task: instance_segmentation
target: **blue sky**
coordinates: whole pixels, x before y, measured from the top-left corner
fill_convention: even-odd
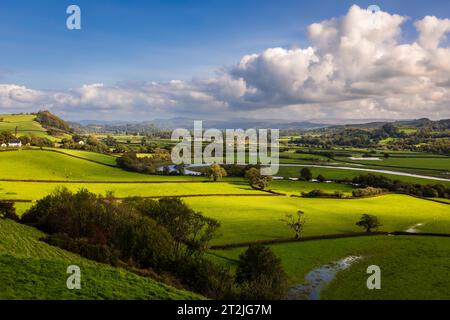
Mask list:
[[[450,117],[450,36],[450,3],[446,0],[313,1],[289,0],[90,0],[1,0],[0,8],[0,113],[35,111],[44,107],[73,120],[86,118],[145,119],[176,116],[269,118],[276,114],[287,119],[303,120],[337,118],[405,118],[422,117],[437,118]],[[66,9],[71,3],[81,7],[82,30],[67,30],[66,25]],[[365,9],[370,5],[377,5],[383,11],[381,15],[372,15]],[[381,22],[374,30],[373,17]]]
[[[363,8],[376,2],[369,1],[231,0],[200,0],[120,1],[116,0],[78,1],[42,0],[38,1],[2,0],[0,4],[0,69],[2,82],[19,84],[36,89],[61,89],[75,87],[87,83],[100,83],[111,84],[122,81],[165,81],[173,79],[188,79],[213,75],[218,68],[235,63],[245,54],[257,53],[269,47],[289,47],[306,45],[309,41],[304,37],[305,27],[311,23],[345,14],[351,4],[356,3]],[[447,1],[378,1],[375,3],[385,10],[416,18],[429,14],[439,16],[448,11]],[[82,11],[82,31],[70,31],[65,28],[66,9],[69,4],[78,4]]]

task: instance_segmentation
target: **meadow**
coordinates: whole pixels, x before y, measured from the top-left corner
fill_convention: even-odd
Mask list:
[[[32,134],[39,137],[48,137],[47,131],[41,125],[41,124],[35,121],[36,115],[16,115],[0,114],[0,119],[4,119],[0,123],[0,132],[4,131],[15,132],[16,126],[18,129],[18,135],[28,135]]]
[[[371,166],[375,165],[378,166],[390,166],[400,168],[408,168],[426,170],[434,169],[435,170],[439,170],[450,171],[450,157],[396,157],[382,158],[381,156],[379,161],[369,161],[361,160],[353,161],[346,158],[336,158],[339,160]]]
[[[134,197],[161,197],[166,196],[213,195],[217,194],[222,195],[248,195],[271,195],[251,188],[248,184],[243,182],[227,183],[223,182],[187,183],[180,183],[176,182],[162,183],[63,183],[59,182],[55,183],[50,182],[16,182],[0,181],[0,199],[21,200],[37,200],[42,198],[57,188],[63,186],[72,191],[76,191],[82,188],[87,189],[93,193],[105,195],[108,192],[112,192],[116,198]]]
[[[18,136],[22,136],[26,135],[39,137],[42,138],[46,138],[54,142],[59,141],[63,137],[71,137],[68,135],[63,135],[60,137],[55,137],[48,134],[46,129],[42,127],[42,126],[39,122],[35,121],[37,115],[21,114],[16,115],[4,114],[0,114],[0,118],[3,121],[0,121],[0,132],[7,131],[14,133],[17,126],[17,132]]]
[[[357,176],[372,173],[368,171],[364,171],[347,169],[327,168],[309,167],[315,179],[320,173],[327,179],[333,180],[352,179]],[[394,175],[396,174],[380,173],[374,172],[372,174],[385,176],[393,180],[400,180],[407,183],[420,184],[440,184],[450,186],[450,181],[445,181],[406,176]],[[301,167],[288,167],[280,166],[277,176],[295,178],[299,178],[300,176]],[[435,177],[429,172],[418,172],[412,169],[409,173],[426,175]],[[389,168],[377,167],[373,167],[373,169],[383,170],[384,169],[388,170],[408,172],[408,170],[400,170]],[[447,174],[444,178],[448,178]],[[369,165],[367,168],[370,169]]]
[[[363,230],[355,225],[363,213],[375,214],[383,224],[379,231],[403,231],[419,223],[424,223],[418,231],[441,233],[450,233],[450,206],[443,204],[415,198],[409,196],[392,194],[378,197],[362,199],[317,199],[282,197],[234,197],[232,202],[226,197],[190,198],[184,199],[190,206],[207,216],[217,219],[222,222],[221,232],[222,236],[214,240],[214,244],[224,244],[260,240],[287,238],[295,236],[282,220],[287,214],[294,214],[299,210],[305,212],[305,224],[303,234],[304,236],[355,232]]]
[[[126,181],[184,181],[201,180],[201,178],[192,177],[170,176],[154,176],[124,171],[121,169],[87,161],[51,151],[33,150],[21,150],[15,151],[0,152],[0,175],[1,179],[27,180],[77,180],[82,181],[86,180],[91,181],[100,180],[111,181],[115,180]]]
[[[335,239],[272,245],[270,247],[281,260],[285,269],[289,276],[289,281],[292,286],[305,283],[305,277],[307,273],[316,268],[349,256],[359,256],[363,258],[348,269],[339,273],[331,284],[325,288],[321,294],[321,299],[450,299],[450,280],[447,276],[450,266],[448,259],[448,254],[450,250],[450,238],[426,237],[382,236],[370,236],[372,237]],[[215,250],[210,257],[217,262],[232,268],[236,267],[235,261],[246,248],[237,248],[228,250]],[[367,275],[366,270],[369,265],[378,265],[381,270],[381,290],[368,290],[366,286]]]

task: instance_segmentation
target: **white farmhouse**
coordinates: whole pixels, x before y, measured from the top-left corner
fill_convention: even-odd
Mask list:
[[[21,141],[19,140],[10,140],[12,141],[8,142],[8,146],[11,147],[21,147],[22,145]]]

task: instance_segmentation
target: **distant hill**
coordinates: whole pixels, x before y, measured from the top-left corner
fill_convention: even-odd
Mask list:
[[[43,127],[47,129],[51,135],[57,135],[57,133],[63,134],[66,133],[71,133],[74,131],[73,130],[69,124],[62,119],[48,111],[44,110],[46,111],[40,111],[36,114],[36,118],[35,120],[40,123]],[[56,134],[52,134],[52,132],[54,133]]]
[[[107,121],[85,120],[77,121],[86,129],[96,131],[106,130],[107,131],[124,131],[145,132],[159,129],[160,130],[172,130],[178,128],[183,128],[192,129],[195,120],[201,120],[201,119],[177,117],[178,118],[162,119],[157,119],[143,122]],[[268,128],[283,129],[315,129],[329,126],[328,125],[317,123],[307,122],[309,121],[294,122],[278,120],[237,119],[223,120],[212,120],[203,120],[203,128],[230,129]]]
[[[349,128],[365,129],[363,128],[372,129],[380,128],[387,124],[391,124],[397,127],[401,127],[416,128],[418,129],[427,127],[436,128],[436,130],[441,130],[450,129],[450,119],[436,120],[432,120],[425,118],[410,120],[388,121],[382,121],[372,122],[357,124],[350,124],[330,126],[330,129],[337,128],[346,128],[351,129]]]
[[[35,136],[41,138],[46,138],[55,141],[63,137],[70,135],[73,131],[70,125],[66,122],[48,111],[39,111],[38,113],[24,114],[0,114],[0,132],[8,132],[18,136],[16,137],[27,136]]]

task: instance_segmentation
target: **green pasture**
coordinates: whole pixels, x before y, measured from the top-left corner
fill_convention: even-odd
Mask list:
[[[205,178],[194,177],[168,176],[148,175],[125,171],[119,168],[114,168],[99,164],[79,159],[55,152],[38,150],[18,150],[20,151],[0,152],[0,179],[33,180],[100,180],[157,181],[184,181],[201,180]]]
[[[450,182],[444,181],[434,180],[390,174],[356,170],[346,169],[322,168],[313,167],[309,167],[315,179],[320,173],[327,179],[333,180],[346,179],[346,178],[351,179],[360,175],[369,174],[380,175],[385,176],[393,180],[399,180],[407,183],[420,184],[440,184],[450,186]],[[284,167],[280,166],[279,171],[275,176],[289,177],[296,178],[300,177],[300,172],[303,167]],[[405,171],[392,168],[384,168],[380,167],[376,168],[373,169],[377,169],[381,170],[384,169],[394,171]],[[429,172],[425,173],[421,172],[409,172],[412,173],[429,175]]]
[[[51,149],[49,150],[53,150],[82,158],[98,162],[109,165],[116,165],[116,161],[117,157],[116,156],[104,154],[93,152],[81,150],[67,149]]]
[[[339,191],[344,193],[344,195],[350,196],[355,188],[349,185],[340,184],[336,183],[326,183],[312,182],[302,181],[280,180],[274,180],[269,184],[269,189],[277,192],[284,193],[290,195],[295,195],[299,196],[303,192],[309,192],[316,189],[319,189],[328,193],[334,193],[335,191]]]
[[[420,223],[424,225],[417,230],[425,232],[450,233],[450,206],[443,204],[402,195],[386,195],[378,197],[362,199],[315,199],[284,197],[235,197],[231,199],[226,197],[186,198],[185,201],[192,207],[207,216],[217,219],[222,222],[221,236],[214,240],[214,244],[220,244],[291,237],[293,233],[281,219],[285,218],[286,214],[294,214],[299,210],[304,211],[306,223],[304,229],[304,236],[355,232],[363,230],[355,225],[363,213],[376,215],[383,225],[379,230],[386,231],[401,231]]]
[[[15,223],[9,220],[0,220],[0,300],[11,299],[50,299],[54,300],[81,299],[144,299],[148,300],[161,299],[196,299],[200,297],[190,292],[175,289],[157,282],[150,278],[140,277],[125,270],[94,262],[55,247],[50,246],[38,239],[45,235],[36,229]],[[80,267],[82,276],[81,281],[81,290],[68,290],[66,284],[68,276],[66,268],[71,265],[76,265]]]
[[[363,160],[351,160],[347,158],[337,158],[337,160],[363,164],[369,166],[373,165],[380,166],[391,166],[401,168],[417,168],[425,170],[432,169],[450,171],[450,157],[438,157],[434,158],[430,157],[422,157],[418,158],[410,157],[397,157],[383,158],[381,155],[379,161]]]
[[[305,282],[305,276],[313,269],[349,256],[359,256],[363,258],[345,271],[340,272],[332,283],[322,293],[322,299],[450,299],[450,278],[446,276],[449,272],[450,264],[448,258],[450,251],[450,239],[434,237],[410,237],[373,236],[365,237],[321,240],[300,243],[278,244],[269,246],[282,261],[284,267],[289,276],[291,285],[301,284]],[[210,257],[217,262],[227,265],[233,268],[237,265],[228,259],[236,260],[246,248],[238,248],[227,250],[215,250]],[[378,265],[381,269],[381,290],[368,290],[366,284],[368,276],[366,270],[369,265]]]
[[[35,120],[37,115],[28,115],[24,114],[18,115],[0,114],[0,119],[4,118],[3,121],[0,121],[0,132],[4,131],[8,131],[14,133],[17,126],[17,134],[20,138],[20,136],[29,135],[33,135],[38,137],[47,138],[53,141],[58,141],[59,139],[55,137],[48,135],[47,130],[41,126],[42,125]]]
[[[205,182],[205,183],[140,183],[73,183],[29,182],[12,182],[0,181],[0,199],[23,200],[37,200],[43,198],[57,188],[63,186],[72,191],[76,191],[84,187],[93,193],[106,195],[106,192],[113,192],[115,196],[120,198],[137,196],[142,197],[183,196],[181,195],[212,195],[217,194],[224,195],[231,194],[240,195],[244,194],[255,195],[269,195],[260,191],[253,189],[246,183]]]

